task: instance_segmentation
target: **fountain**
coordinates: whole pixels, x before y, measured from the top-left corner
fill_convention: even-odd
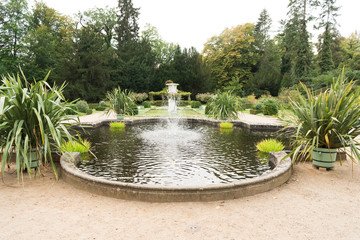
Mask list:
[[[63,155],[61,159],[62,171],[62,177],[67,181],[82,189],[87,189],[98,194],[126,199],[149,201],[208,201],[238,198],[242,196],[247,196],[269,190],[287,181],[291,175],[291,159],[281,160],[286,154],[274,155],[270,160],[259,157],[254,144],[268,135],[264,134],[259,135],[237,127],[231,132],[221,132],[217,126],[219,121],[208,119],[167,117],[169,118],[140,118],[126,120],[126,131],[112,132],[107,125],[88,130],[82,136],[93,143],[93,153],[98,157],[82,161],[79,155]],[[177,112],[177,83],[167,83],[168,89],[168,113],[175,116]],[[242,127],[243,123],[234,121],[234,125]]]
[[[178,91],[177,90],[177,86],[180,84],[172,83],[168,83],[166,84],[168,87],[168,112],[171,114],[175,114],[177,113],[177,109],[176,100],[177,96],[176,95]]]

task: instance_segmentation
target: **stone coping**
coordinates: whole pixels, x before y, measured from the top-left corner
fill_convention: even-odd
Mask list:
[[[185,187],[176,186],[146,185],[120,182],[107,180],[92,176],[81,171],[76,166],[81,160],[81,153],[66,153],[60,158],[61,170],[61,175],[64,181],[72,185],[77,188],[101,195],[122,199],[142,201],[153,202],[174,202],[197,201],[212,201],[234,199],[257,194],[273,189],[283,184],[291,177],[292,171],[292,166],[290,158],[282,159],[286,156],[286,152],[274,152],[270,154],[269,160],[275,164],[275,168],[270,172],[254,178],[237,181],[232,183]]]
[[[257,131],[269,131],[271,132],[278,131],[284,128],[284,126],[280,124],[270,123],[266,122],[262,123],[258,123],[244,120],[235,120],[231,121],[235,126],[242,127],[250,130]],[[143,123],[148,122],[158,122],[163,120],[172,119],[172,117],[128,117],[123,120],[128,125]],[[177,117],[177,119],[184,120],[190,122],[196,122],[209,124],[213,125],[217,125],[224,121],[211,119],[209,118],[193,117],[187,118],[189,117]],[[98,121],[88,122],[82,123],[81,125],[77,125],[74,127],[78,128],[85,127],[83,128],[90,127],[97,127],[108,124],[111,122],[120,121],[116,119],[103,119]]]

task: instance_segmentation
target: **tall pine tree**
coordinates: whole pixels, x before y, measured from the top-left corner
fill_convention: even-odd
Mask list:
[[[321,44],[320,42],[319,57],[319,66],[322,72],[326,72],[332,70],[334,67],[334,63],[332,53],[332,31],[336,33],[336,22],[337,24],[336,17],[338,16],[337,12],[339,9],[339,7],[335,6],[337,0],[324,0],[321,4],[321,13],[319,17],[320,22],[319,23],[318,28],[325,28],[322,40],[320,37]]]

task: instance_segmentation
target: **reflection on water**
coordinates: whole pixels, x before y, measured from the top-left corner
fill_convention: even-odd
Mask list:
[[[179,123],[173,122],[164,122],[153,124],[146,124],[134,126],[127,126],[125,131],[111,132],[107,126],[89,130],[84,137],[93,143],[93,151],[97,157],[81,163],[78,167],[86,173],[109,180],[143,184],[155,184],[167,186],[183,186],[206,185],[232,182],[247,178],[252,178],[268,172],[271,168],[266,160],[257,154],[255,143],[266,137],[266,134],[259,136],[237,128],[231,131],[222,131],[217,127],[192,123]]]

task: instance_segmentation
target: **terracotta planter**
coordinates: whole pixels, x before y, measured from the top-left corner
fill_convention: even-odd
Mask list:
[[[313,163],[317,168],[320,167],[328,169],[333,168],[335,165],[336,157],[337,153],[337,149],[319,148],[317,148],[313,150]]]

